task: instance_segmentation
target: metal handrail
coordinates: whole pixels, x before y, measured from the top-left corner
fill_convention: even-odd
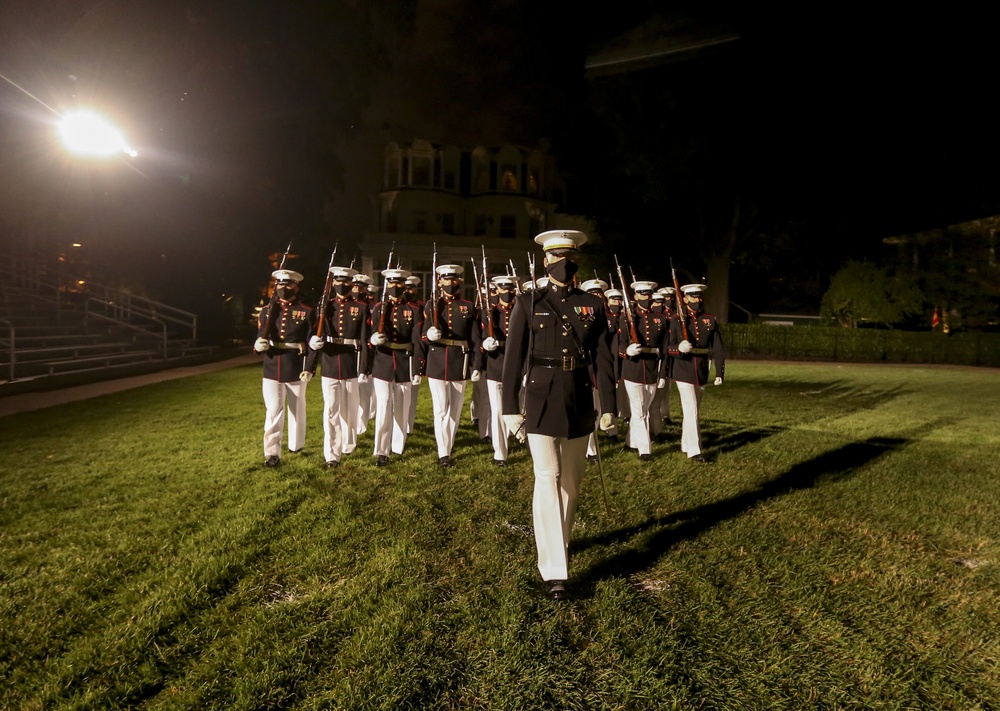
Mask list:
[[[86,295],[108,303],[115,303],[121,306],[120,312],[126,320],[133,314],[140,317],[154,319],[158,323],[163,319],[175,325],[191,331],[191,340],[197,341],[197,315],[170,305],[97,283],[88,282]],[[0,266],[0,275],[8,284],[45,290],[54,292],[52,300],[57,306],[57,311],[61,314],[64,301],[63,287],[57,281],[52,281],[52,277],[65,281],[71,279],[70,275],[57,270],[47,272],[36,263],[25,259],[15,260],[11,258],[8,267]]]
[[[113,310],[120,310],[121,307],[113,302],[109,302],[93,297],[89,297],[85,303],[85,318],[92,316],[141,333],[145,335],[153,335],[150,331],[140,326],[135,325],[127,321],[91,310],[90,306],[92,302],[111,308]],[[148,318],[153,323],[158,324],[162,331],[162,346],[164,359],[169,356],[169,352],[168,348],[169,342],[166,322],[139,313],[138,315]]]
[[[15,327],[13,323],[5,319],[0,319],[0,323],[4,324],[8,327],[10,336],[8,344],[8,350],[10,358],[9,367],[9,380],[11,381],[15,380],[16,352],[16,338]]]

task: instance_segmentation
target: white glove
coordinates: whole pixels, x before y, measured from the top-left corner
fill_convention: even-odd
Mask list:
[[[636,343],[631,343],[626,349],[626,354],[630,357],[638,357],[641,353],[641,346]]]
[[[503,415],[503,420],[508,432],[508,436],[514,435],[519,442],[523,442],[526,435],[523,425],[524,421],[524,417],[518,413],[514,415]]]
[[[714,386],[719,386],[723,384],[723,378],[721,377],[716,377],[714,381]]]
[[[254,343],[253,350],[259,353],[265,352],[270,348],[268,340],[264,338],[257,338]]]
[[[605,413],[600,416],[599,426],[601,430],[605,432],[609,431],[612,427],[614,423],[613,418],[611,413]]]
[[[483,340],[482,347],[484,351],[490,352],[495,351],[499,346],[498,340],[493,337],[488,337]]]
[[[422,381],[422,376],[420,375],[413,375],[411,381],[413,386],[420,386],[420,385]]]
[[[441,339],[442,335],[441,331],[438,327],[431,326],[428,330],[427,335],[427,339],[430,341],[435,342]]]
[[[324,346],[324,339],[319,336],[315,335],[310,338],[309,342],[309,346],[311,350],[317,351],[321,350]]]
[[[657,389],[663,389],[666,385],[666,381],[664,378],[660,378],[657,382]]]
[[[364,373],[359,373],[358,378],[358,383],[360,384],[364,384],[368,382],[369,380],[369,375]]]
[[[376,347],[384,345],[386,342],[386,336],[382,333],[376,332],[371,335],[369,340],[371,345]]]
[[[693,347],[691,343],[687,340],[682,340],[678,345],[678,351],[684,354],[689,353]]]
[[[471,381],[474,382],[479,382],[481,378],[481,372],[478,370],[473,370],[471,374]]]
[[[299,376],[299,380],[307,384],[313,377],[313,373],[306,371],[302,371]]]

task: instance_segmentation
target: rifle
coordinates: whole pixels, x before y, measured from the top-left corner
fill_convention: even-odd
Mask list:
[[[316,336],[321,338],[323,331],[326,311],[329,301],[329,297],[333,282],[332,269],[334,266],[336,254],[339,243],[338,240],[331,255],[325,282],[323,294],[318,309],[318,320]]]
[[[629,335],[631,343],[639,344],[639,340],[636,328],[631,302],[628,296],[628,289],[625,283],[621,267],[618,261],[617,255],[615,255],[615,262],[619,278],[622,288],[624,311],[629,330]]]
[[[490,338],[494,338],[494,330],[491,305],[489,301],[489,282],[487,260],[484,246],[481,246],[482,251],[483,273],[483,279],[486,291],[486,304],[483,310],[485,314],[488,327],[488,334]]]
[[[388,307],[387,298],[388,278],[383,277],[383,285],[378,332],[384,334],[385,332],[385,323],[387,307]],[[391,269],[394,247],[394,243],[393,241],[388,257],[386,270]]]
[[[277,301],[277,284],[272,291],[268,307],[268,312],[263,333],[263,337],[267,338],[273,327],[276,315],[275,308]],[[284,269],[285,264],[291,248],[291,240],[287,246],[278,268],[279,270]]]
[[[689,341],[689,337],[686,325],[686,317],[682,300],[681,291],[675,270],[673,265],[672,258],[670,258],[670,264],[673,284],[675,291],[676,313],[681,325],[683,340]]]
[[[482,297],[480,289],[479,279],[474,258],[470,260],[472,267],[476,292],[475,300],[474,302],[476,307],[482,311]]]
[[[434,328],[438,328],[438,309],[438,289],[437,285],[438,281],[436,269],[437,269],[437,252],[436,241],[433,246],[431,285],[431,292],[430,296],[431,300],[432,324]]]
[[[515,290],[517,294],[521,294],[522,292],[521,284],[518,278],[515,266],[512,260],[513,259],[509,259],[509,264],[512,276],[515,282]]]

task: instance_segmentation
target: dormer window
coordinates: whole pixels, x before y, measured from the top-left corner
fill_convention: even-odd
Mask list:
[[[518,181],[516,171],[516,166],[506,164],[501,167],[501,190],[509,192],[518,192]]]

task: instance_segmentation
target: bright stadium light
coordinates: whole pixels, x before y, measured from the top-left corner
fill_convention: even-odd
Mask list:
[[[64,145],[74,153],[90,156],[109,156],[125,153],[134,158],[137,154],[135,150],[127,146],[121,132],[105,119],[92,111],[81,110],[66,114],[58,124],[60,137]]]

